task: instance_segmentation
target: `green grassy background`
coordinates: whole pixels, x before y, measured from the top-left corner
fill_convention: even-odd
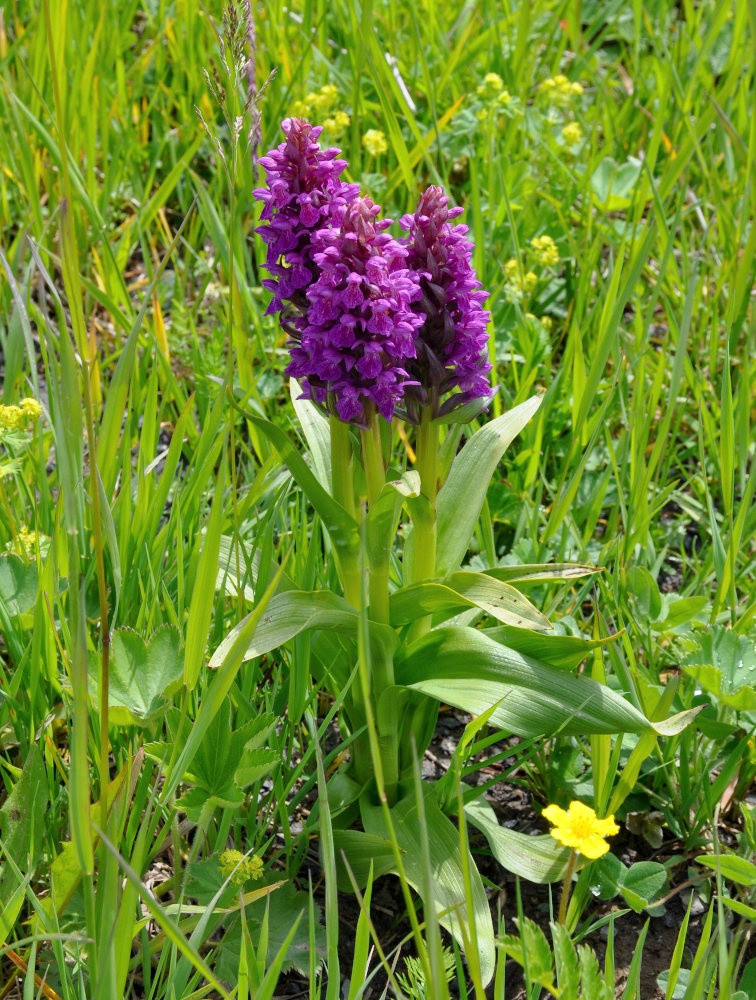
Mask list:
[[[606,569],[596,580],[529,594],[568,631],[625,633],[607,652],[605,670],[640,701],[698,652],[726,670],[722,629],[754,648],[756,519],[754,458],[756,90],[756,8],[752,2],[478,3],[265,3],[253,5],[261,135],[259,154],[279,142],[279,122],[310,94],[331,83],[351,121],[340,141],[354,179],[394,218],[411,209],[425,184],[442,183],[465,210],[480,278],[488,291],[499,413],[544,388],[545,402],[499,471],[474,541],[473,561],[587,560]],[[290,829],[287,795],[302,800],[316,780],[312,747],[300,761],[302,711],[269,735],[281,764],[268,786],[255,785],[233,809],[194,809],[202,834],[188,842],[168,798],[154,793],[157,764],[213,687],[204,659],[247,611],[241,583],[263,591],[280,556],[298,541],[285,572],[316,590],[334,577],[317,544],[320,528],[267,443],[226,405],[226,384],[248,394],[254,407],[297,434],[285,379],[285,336],[265,314],[253,188],[262,181],[247,143],[246,24],[193,0],[111,3],[5,1],[0,24],[0,340],[5,405],[33,394],[46,412],[32,434],[7,444],[0,486],[0,548],[14,548],[21,525],[38,532],[37,579],[21,614],[0,604],[0,776],[10,797],[23,779],[41,788],[31,831],[2,826],[4,843],[30,842],[24,891],[0,902],[8,942],[29,938],[28,918],[49,892],[50,864],[72,832],[81,862],[93,848],[89,797],[100,799],[105,765],[96,701],[87,701],[87,671],[97,676],[103,610],[111,627],[132,627],[145,641],[160,625],[177,628],[192,685],[170,691],[171,708],[144,725],[111,729],[114,773],[147,743],[153,747],[111,832],[114,845],[141,875],[161,854],[167,837],[187,864],[172,876],[173,899],[188,891],[187,872],[232,839],[297,872],[308,843]],[[687,845],[696,842],[715,806],[699,759],[748,785],[740,735],[754,723],[715,698],[710,723],[727,727],[668,741],[639,794]],[[64,959],[65,935],[96,926],[102,996],[127,973],[155,995],[189,996],[205,925],[185,959],[175,941],[150,968],[145,930],[138,962],[121,945],[110,969],[111,930],[93,882],[84,880],[70,918],[44,936],[57,958],[56,989],[73,997],[77,972]],[[303,643],[289,661],[256,662],[230,680],[227,725],[239,730],[270,710],[280,717],[294,690],[298,706],[314,705]],[[513,258],[530,269],[533,237],[553,237],[561,259],[524,299],[510,294],[504,267]],[[563,105],[550,103],[539,84],[561,72],[584,88]],[[487,73],[498,74],[512,101],[494,107],[478,90]],[[375,157],[361,142],[369,128],[384,132],[388,149]],[[544,799],[555,780],[545,764],[532,777]],[[675,704],[689,707],[697,685],[683,677]],[[561,127],[578,122],[584,139],[568,148]],[[120,883],[114,853],[99,884]],[[134,919],[134,896],[120,902],[125,926]],[[215,588],[214,546],[221,548],[221,585]],[[79,720],[79,744],[68,740],[71,715]],[[227,788],[204,789],[222,801]]]

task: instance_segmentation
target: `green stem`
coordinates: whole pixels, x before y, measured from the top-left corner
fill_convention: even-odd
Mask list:
[[[379,423],[377,415],[373,413],[368,428],[360,430],[363,453],[363,464],[366,478],[368,506],[372,508],[378,499],[385,483],[385,470]]]
[[[384,550],[383,539],[369,539],[368,550],[370,559],[368,575],[370,619],[385,624],[389,623],[389,565],[388,550]],[[367,429],[361,430],[363,465],[366,479],[368,506],[371,510],[378,500],[385,483],[385,470],[380,430],[377,414],[373,414]],[[369,521],[367,527],[369,533],[374,530]]]
[[[420,473],[422,495],[428,500],[430,507],[428,515],[414,518],[414,550],[412,578],[411,583],[417,583],[434,578],[436,574],[436,548],[437,540],[436,517],[436,504],[438,485],[439,434],[437,425],[431,418],[429,407],[423,413],[418,429],[416,470]],[[432,616],[424,616],[413,623],[408,636],[409,641],[413,641],[431,629]]]
[[[572,849],[566,872],[561,895],[558,916],[558,923],[565,926],[568,905],[570,894],[572,877],[574,873],[577,859],[577,851]]]
[[[349,426],[333,414],[330,419],[332,496],[347,512],[350,516],[355,517],[355,504],[353,470],[353,454]],[[345,599],[356,608],[360,608],[361,594],[361,578],[359,554],[355,552],[337,559],[337,566],[344,592]]]

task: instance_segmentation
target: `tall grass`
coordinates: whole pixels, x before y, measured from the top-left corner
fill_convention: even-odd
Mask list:
[[[34,395],[45,411],[35,429],[0,444],[0,548],[7,548],[0,591],[0,954],[0,996],[11,995],[17,975],[27,996],[273,996],[283,969],[328,970],[326,995],[339,995],[336,872],[324,787],[345,748],[333,744],[335,706],[318,705],[305,642],[243,666],[241,640],[216,672],[207,657],[254,603],[260,614],[275,587],[326,588],[334,573],[318,524],[264,438],[228,403],[231,396],[295,434],[295,418],[285,380],[285,336],[265,314],[261,240],[254,234],[256,168],[247,146],[245,70],[216,10],[191,0],[105,5],[89,0],[11,2],[0,13],[0,266],[2,403]],[[624,631],[602,661],[608,681],[651,714],[670,683],[677,709],[701,699],[698,684],[678,668],[718,626],[752,644],[755,624],[754,308],[756,129],[753,107],[756,12],[747,3],[422,3],[266,0],[254,6],[261,119],[261,151],[279,142],[279,122],[312,91],[333,82],[352,121],[340,139],[351,170],[393,219],[411,208],[424,185],[441,182],[464,207],[491,313],[491,350],[500,387],[494,414],[545,388],[543,406],[490,492],[473,544],[491,563],[577,560],[604,568],[602,574],[562,585],[532,584],[530,597],[569,630],[601,635]],[[660,808],[673,835],[690,847],[711,841],[717,807],[747,787],[749,710],[713,697],[709,725],[656,745],[631,789],[642,808]],[[721,988],[734,981],[741,955],[721,906],[710,911],[688,972],[689,996],[704,996],[718,968]],[[513,293],[504,263],[532,264],[531,238],[547,233],[556,240],[561,261],[524,296]],[[133,629],[146,651],[131,689],[112,697],[112,630]],[[266,879],[235,892],[217,857],[230,846],[265,858]],[[356,997],[370,938],[381,946],[368,891],[363,895],[350,997]],[[446,989],[437,926],[429,918],[425,967],[441,996]],[[585,89],[564,104],[550,102],[539,84],[563,71]],[[240,733],[262,736],[243,788],[233,782]],[[325,934],[309,879],[321,878],[307,838],[320,832],[325,878]],[[615,742],[580,750],[602,774],[627,751]],[[511,99],[492,110],[478,91],[487,73],[498,73]],[[545,756],[528,771],[535,800],[554,784]],[[389,150],[375,157],[361,143],[368,128],[384,131]],[[683,967],[681,942],[670,959],[669,996]],[[568,147],[561,128],[579,122],[584,139]],[[170,631],[173,660],[148,646]],[[18,553],[21,526],[37,533],[31,551]],[[398,956],[385,955],[386,975],[397,985]],[[503,952],[496,995],[505,996]],[[742,855],[755,850],[742,826]]]

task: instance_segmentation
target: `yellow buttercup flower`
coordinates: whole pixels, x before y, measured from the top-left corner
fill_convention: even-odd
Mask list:
[[[364,135],[362,139],[362,145],[371,156],[377,156],[388,151],[388,144],[384,133],[378,130],[370,129]]]
[[[550,832],[555,839],[592,860],[600,857],[609,851],[609,845],[604,838],[615,835],[620,831],[612,815],[603,819],[598,819],[593,809],[579,801],[572,801],[567,811],[554,804],[548,806],[541,814],[555,827]]]
[[[221,874],[225,879],[232,875],[232,882],[237,885],[242,885],[249,879],[257,880],[263,876],[263,863],[259,856],[253,855],[246,857],[236,850],[226,850],[219,856],[219,869]]]

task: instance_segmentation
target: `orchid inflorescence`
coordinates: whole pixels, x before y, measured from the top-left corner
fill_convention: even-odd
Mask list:
[[[366,427],[375,411],[390,421],[396,412],[417,424],[423,407],[430,407],[431,417],[444,416],[470,402],[490,399],[486,298],[471,264],[473,245],[466,237],[467,226],[451,224],[462,209],[449,207],[449,199],[438,186],[422,192],[416,212],[399,220],[407,235],[395,240],[387,231],[393,220],[380,219],[380,207],[359,194],[358,186],[340,180],[347,165],[336,149],[322,150],[317,142],[322,129],[296,117],[281,123],[286,140],[259,161],[267,171],[266,187],[254,192],[265,203],[258,231],[268,246],[266,266],[273,277],[263,283],[274,295],[267,313],[278,314],[290,337],[291,360],[286,373],[300,381],[304,395],[346,422]]]

